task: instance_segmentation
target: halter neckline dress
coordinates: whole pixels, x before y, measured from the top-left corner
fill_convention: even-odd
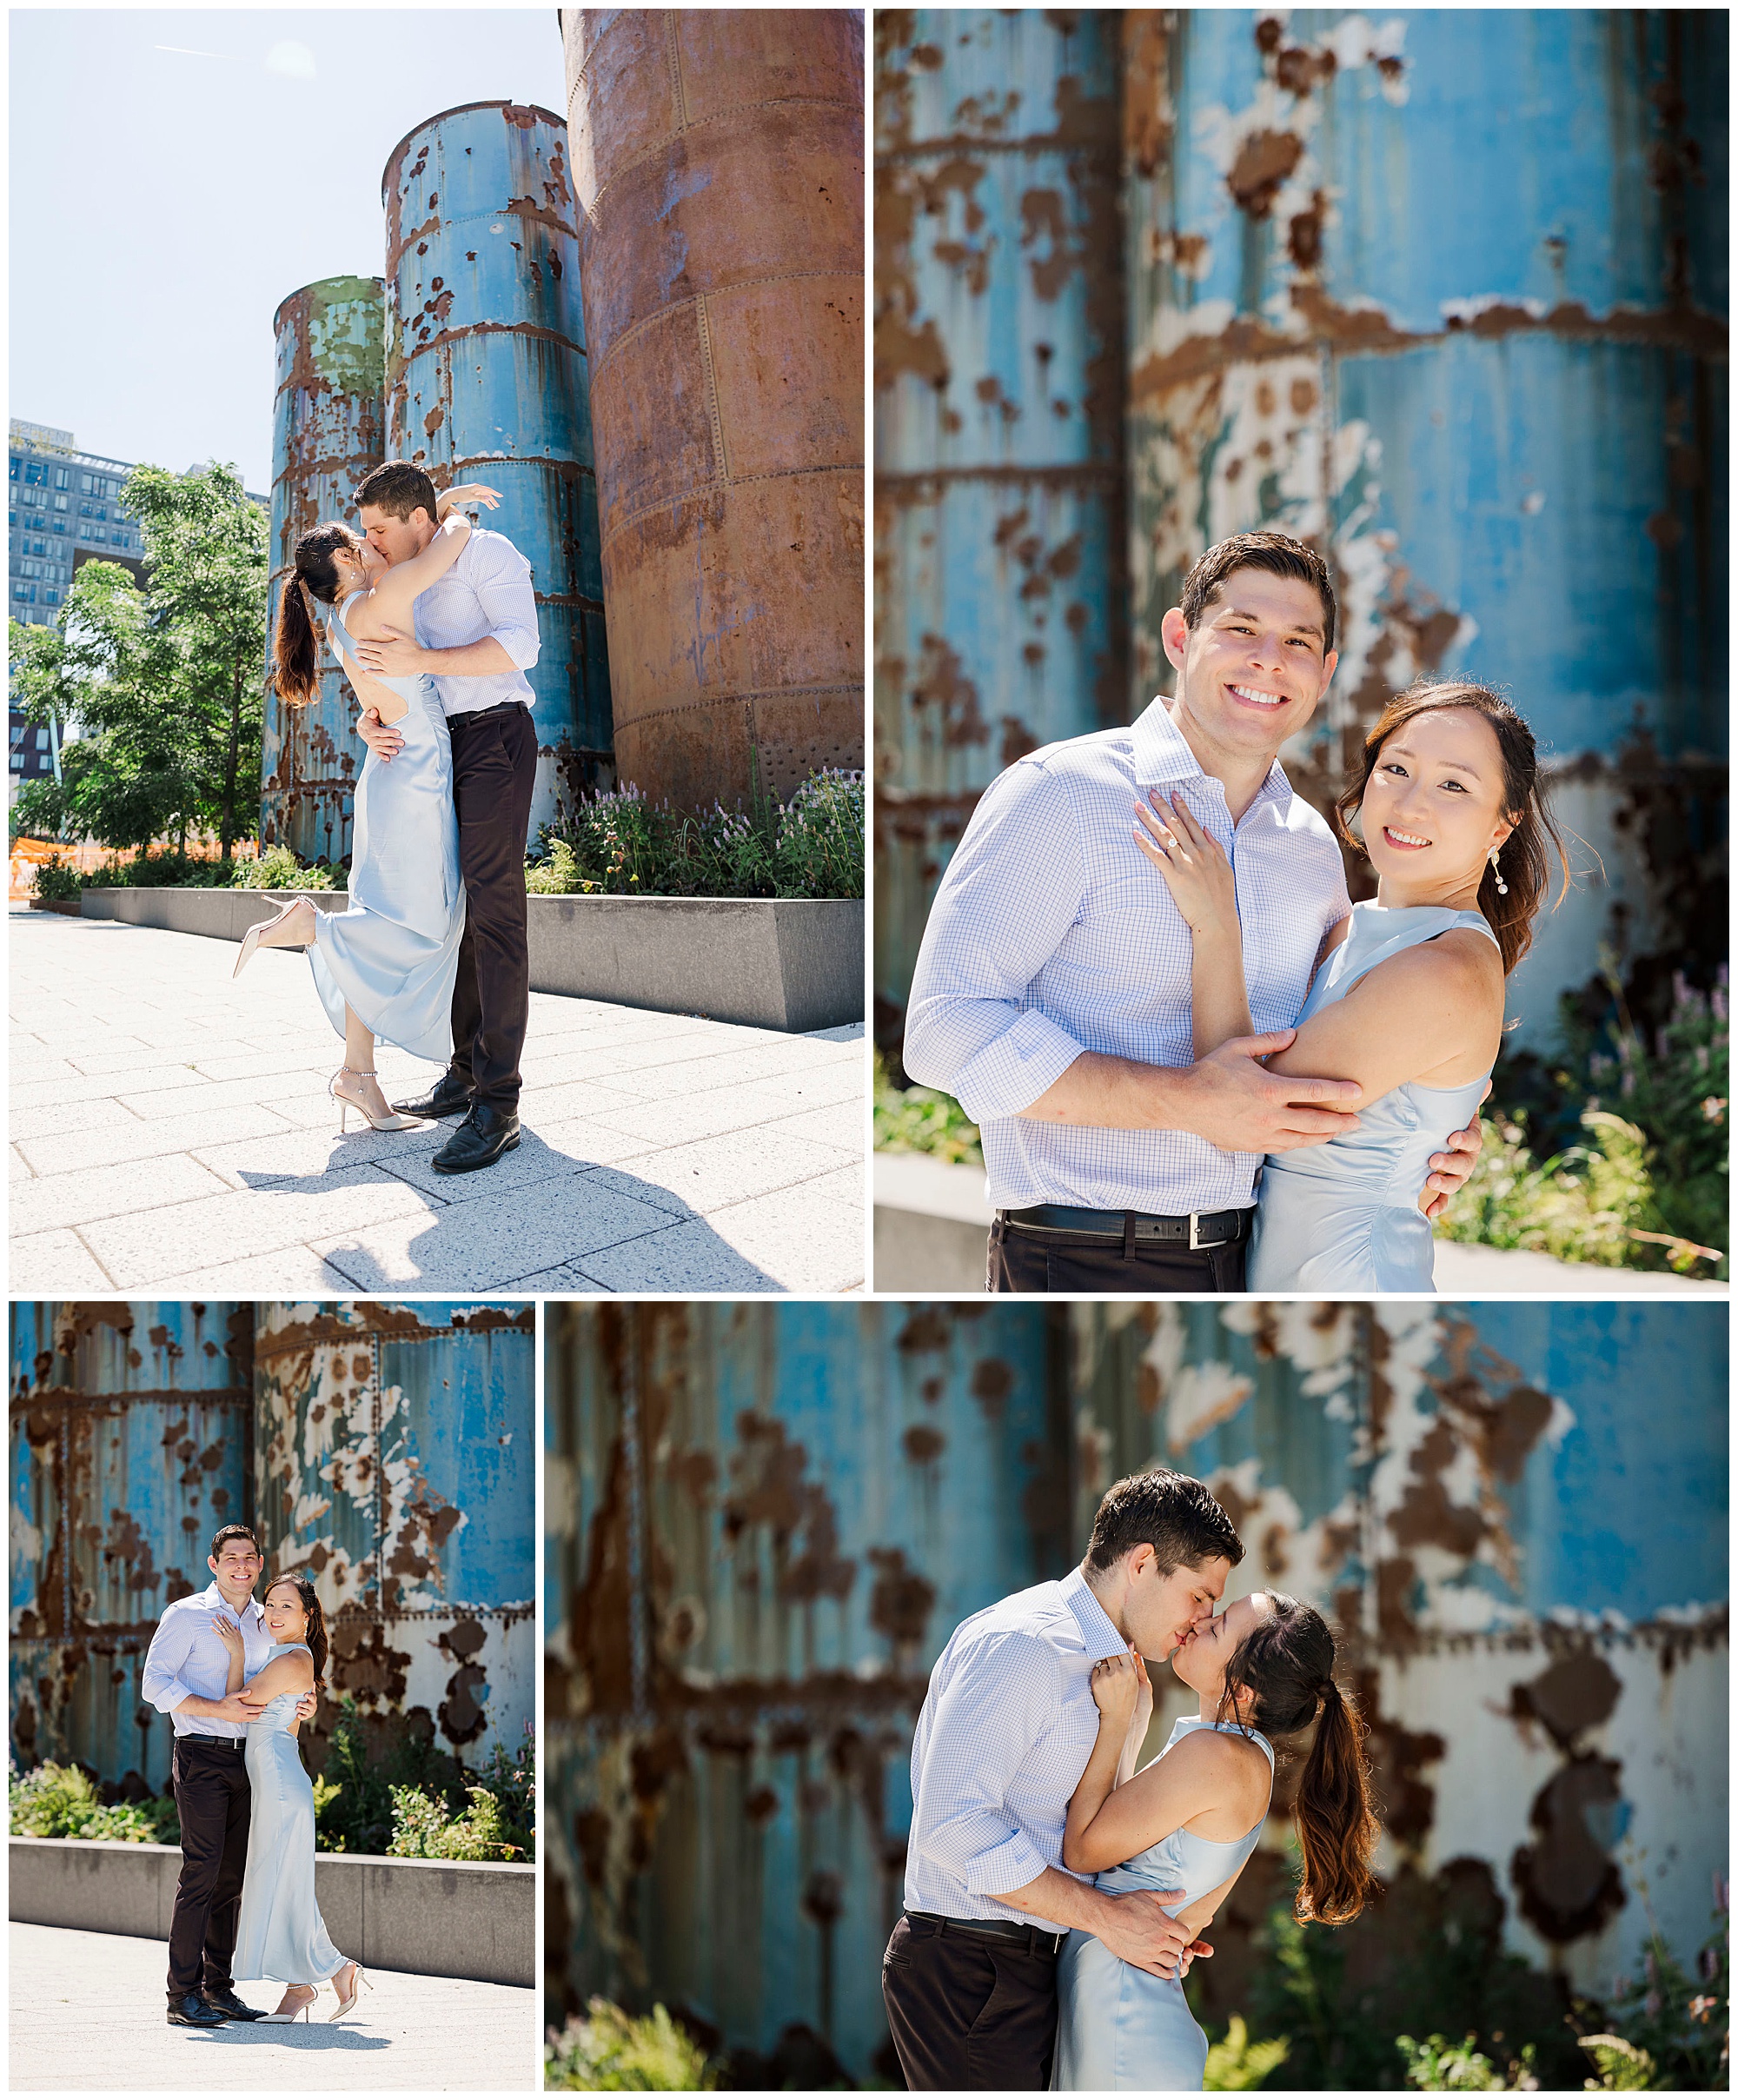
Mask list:
[[[388,762],[369,751],[355,787],[348,907],[342,914],[319,913],[316,939],[306,950],[322,1003],[339,1036],[344,1035],[346,1002],[376,1037],[443,1067],[450,1060],[452,994],[466,920],[466,896],[461,876],[449,731],[435,684],[426,674],[377,679],[408,705],[395,726],[403,736],[403,748]],[[344,616],[362,594],[354,593],[331,615],[327,632],[334,651],[354,661],[355,642]]]
[[[1434,1239],[1430,1223],[1416,1207],[1432,1156],[1451,1133],[1471,1124],[1489,1072],[1450,1089],[1406,1082],[1358,1109],[1359,1128],[1329,1142],[1265,1159],[1245,1279],[1250,1292],[1345,1290],[1421,1294],[1433,1291]],[[1343,997],[1370,971],[1390,957],[1457,928],[1476,929],[1496,945],[1496,936],[1482,913],[1431,906],[1390,908],[1363,901],[1354,906],[1349,935],[1319,969],[1298,1019],[1299,1025]]]
[[[1208,2049],[1207,2038],[1190,2010],[1181,1983],[1133,1967],[1110,1952],[1097,1937],[1077,1929],[1069,1933],[1058,1957],[1058,2026],[1051,2090],[1081,2091],[1188,2091],[1202,2090]],[[1254,1826],[1237,1841],[1211,1841],[1181,1828],[1124,1863],[1095,1877],[1096,1887],[1115,1893],[1140,1890],[1183,1891],[1166,1909],[1172,1917],[1237,1876],[1255,1849],[1266,1819],[1266,1807]],[[1233,1723],[1212,1723],[1189,1716],[1176,1722],[1161,1758],[1186,1737],[1202,1729],[1240,1736],[1261,1746],[1272,1769],[1273,1748],[1263,1735]]]

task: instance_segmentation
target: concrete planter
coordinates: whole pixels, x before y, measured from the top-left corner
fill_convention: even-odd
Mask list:
[[[63,915],[82,916],[81,901],[71,900],[47,900],[33,897],[29,900],[29,908],[33,911],[55,913]]]
[[[334,1944],[365,1966],[528,1987],[534,1984],[535,1866],[317,1854],[316,1898]],[[182,1857],[179,1848],[126,1843],[11,1837],[9,1841],[9,1917],[14,1921],[168,1940]]]
[[[239,942],[251,925],[270,918],[295,894],[308,894],[321,909],[342,911],[348,906],[347,894],[335,891],[282,892],[188,887],[85,888],[81,901],[82,915]]]
[[[860,900],[733,900],[533,894],[528,898],[531,986],[538,990],[791,1032],[815,1030],[862,1020],[864,1013],[864,905]]]
[[[861,900],[736,900],[534,894],[527,899],[532,989],[794,1033],[856,1022],[864,1017],[864,906]],[[296,893],[162,887],[84,890],[82,914],[235,941]],[[343,910],[348,900],[344,893],[308,892],[321,909]]]

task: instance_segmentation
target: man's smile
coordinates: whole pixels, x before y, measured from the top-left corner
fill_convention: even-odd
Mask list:
[[[1290,696],[1251,685],[1231,683],[1227,688],[1237,700],[1248,705],[1268,708],[1282,707],[1290,703]]]

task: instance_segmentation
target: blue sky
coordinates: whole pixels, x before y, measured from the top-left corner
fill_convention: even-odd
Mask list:
[[[454,105],[507,98],[566,113],[562,54],[554,5],[527,10],[13,10],[10,14],[10,316],[9,415],[73,431],[82,449],[178,469],[209,457],[235,462],[250,489],[269,489],[274,311],[285,295],[319,277],[381,272],[383,237],[379,183],[388,152],[415,125]]]

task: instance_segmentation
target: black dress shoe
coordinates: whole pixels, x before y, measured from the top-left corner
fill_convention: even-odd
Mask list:
[[[521,1142],[521,1126],[516,1113],[503,1111],[485,1103],[477,1103],[432,1163],[435,1170],[445,1173],[464,1173],[485,1167]]]
[[[240,1999],[230,1984],[219,1986],[207,1985],[202,1993],[205,2004],[225,2017],[245,2021],[252,2021],[262,2017],[262,2013]]]
[[[473,1092],[470,1084],[449,1069],[441,1077],[428,1095],[417,1101],[391,1104],[398,1112],[428,1120],[440,1120],[466,1112],[472,1106]]]
[[[167,2024],[196,2028],[212,2028],[225,2024],[228,2016],[209,2004],[197,1992],[189,1992],[178,1997],[171,1997],[168,2002]]]

